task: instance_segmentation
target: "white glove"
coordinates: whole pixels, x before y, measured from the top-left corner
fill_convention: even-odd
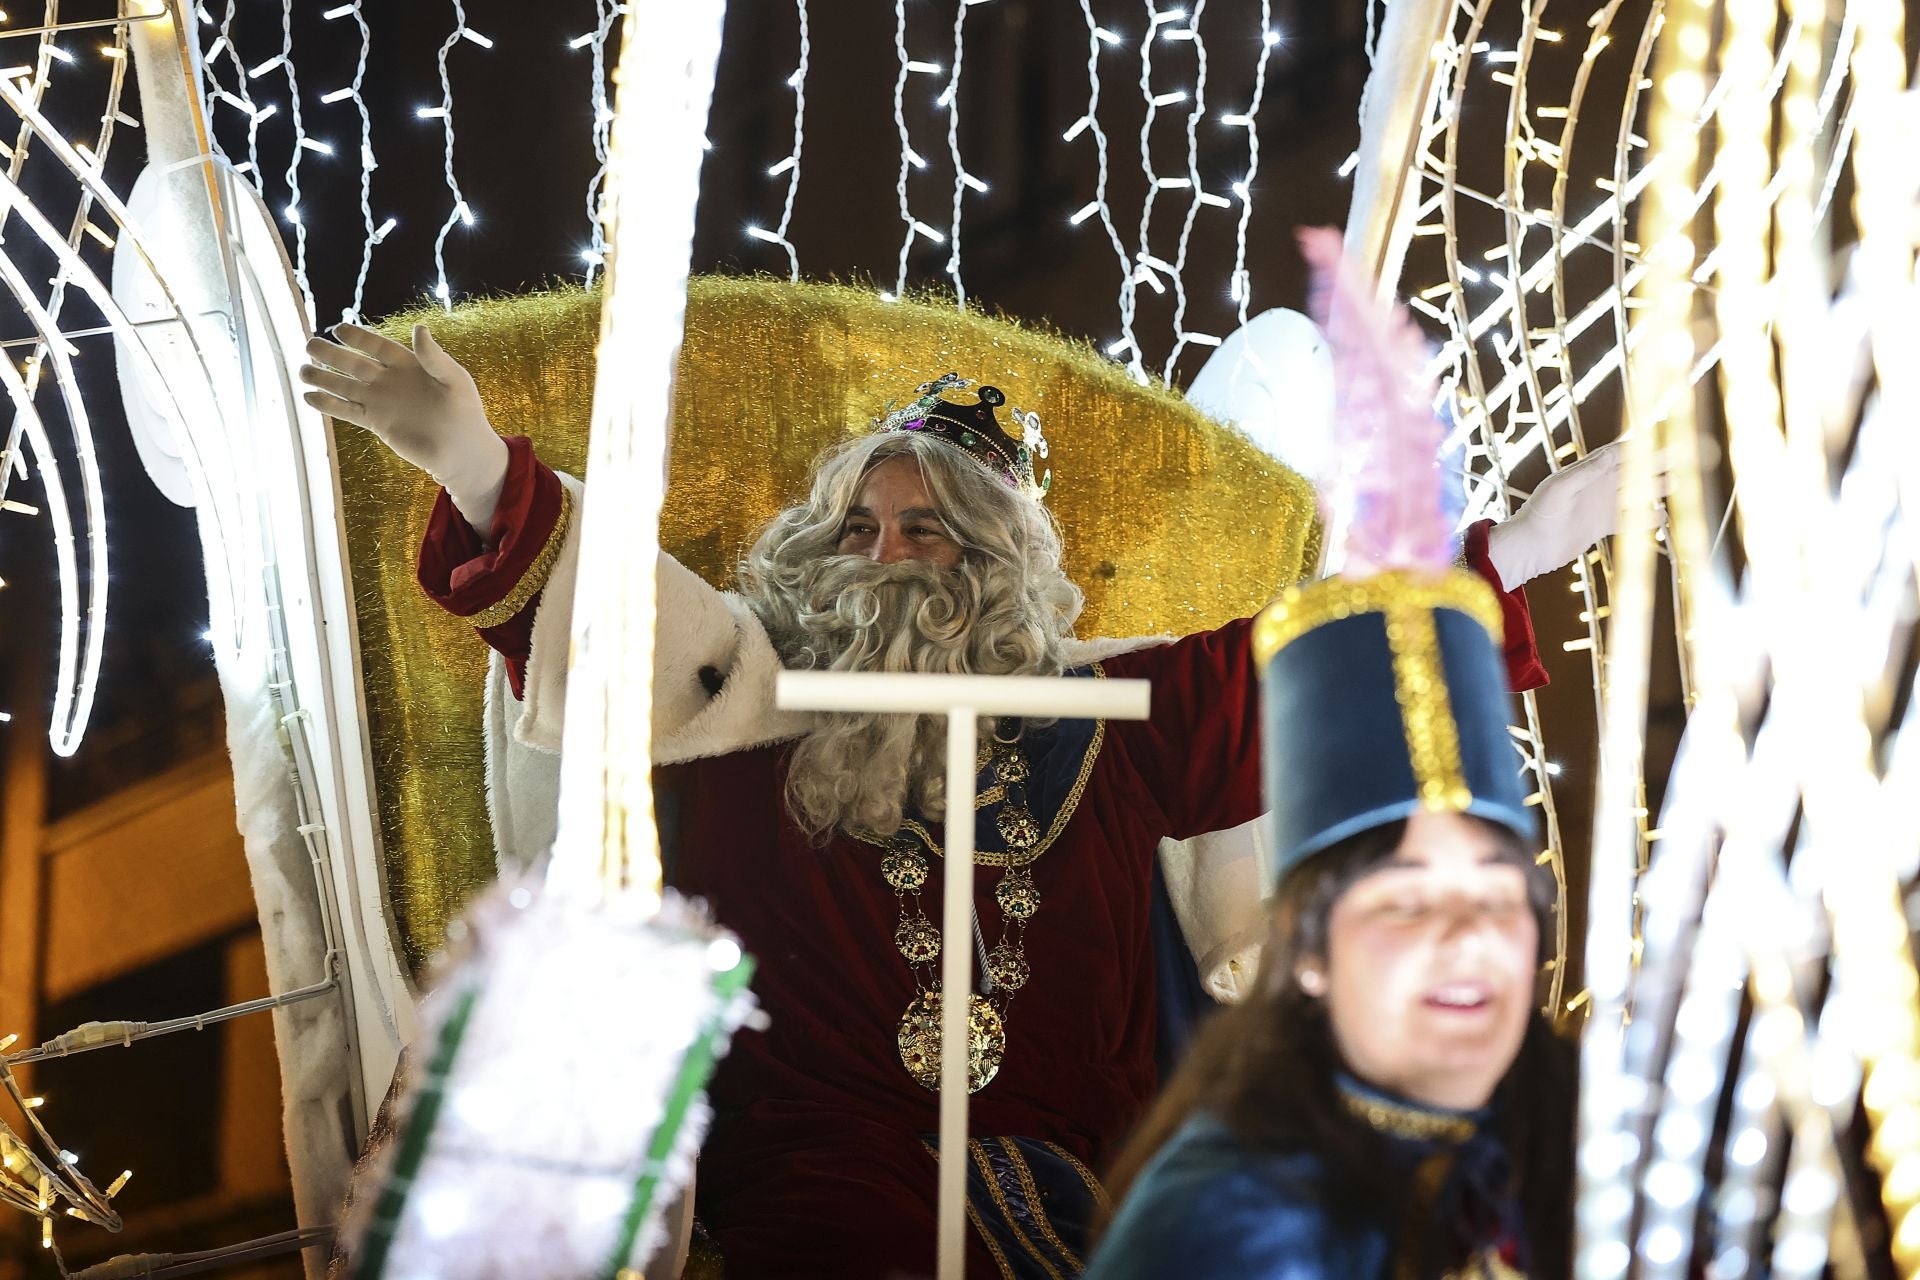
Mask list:
[[[1512,517],[1491,527],[1487,551],[1504,587],[1512,591],[1533,578],[1568,565],[1601,539],[1615,532],[1618,524],[1618,496],[1623,445],[1616,441],[1596,450],[1577,463],[1547,477]]]
[[[463,517],[483,538],[488,537],[506,474],[509,452],[488,421],[472,376],[436,343],[425,325],[414,325],[412,349],[365,327],[343,323],[334,328],[338,343],[315,337],[306,346],[309,362],[298,373],[308,388],[302,400],[324,414],[369,429],[402,459],[430,474],[444,488]]]
[[[1317,484],[1334,457],[1333,424],[1335,395],[1331,352],[1323,335],[1308,317],[1290,309],[1276,308],[1263,312],[1229,335],[1209,357],[1186,391],[1186,400],[1216,420],[1238,426],[1262,450]]]

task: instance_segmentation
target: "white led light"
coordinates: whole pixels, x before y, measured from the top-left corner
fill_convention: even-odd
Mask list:
[[[1099,200],[1089,202],[1069,217],[1070,225],[1079,226],[1099,211],[1101,206]]]
[[[767,176],[776,177],[788,172],[796,167],[798,161],[790,155],[785,158],[767,170]]]
[[[317,139],[302,137],[299,145],[304,148],[320,154],[331,155],[335,152],[331,144]]]
[[[1189,94],[1184,90],[1167,91],[1152,97],[1153,106],[1160,107],[1175,105],[1187,101]]]
[[[43,46],[46,52],[63,63],[72,64],[76,61],[70,52],[55,44],[48,44]]]
[[[256,79],[286,64],[286,57],[281,53],[249,69],[247,74],[249,79]]]
[[[326,20],[335,20],[353,13],[357,7],[354,3],[339,5],[323,12],[322,17]]]
[[[944,69],[940,63],[919,60],[910,60],[905,65],[907,71],[914,73],[936,75],[941,74]]]
[[[1092,125],[1092,117],[1083,115],[1076,120],[1062,135],[1062,141],[1071,142]]]
[[[383,241],[397,225],[397,219],[388,216],[372,234],[371,240],[376,244]]]
[[[470,226],[474,224],[476,219],[473,211],[465,200],[461,199],[456,202],[453,213],[463,224]]]
[[[569,41],[567,46],[571,49],[576,50],[584,48],[593,43],[596,38],[596,32],[587,32]]]
[[[494,43],[492,39],[472,29],[463,26],[459,32],[461,37],[483,48],[490,49],[494,47]]]
[[[324,93],[318,100],[323,104],[331,104],[354,97],[354,88],[348,87]]]
[[[1122,43],[1123,37],[1111,30],[1101,27],[1094,27],[1091,34],[1101,42],[1111,46],[1116,46]]]
[[[418,119],[444,119],[448,114],[447,108],[443,106],[421,106],[416,108],[415,114]]]

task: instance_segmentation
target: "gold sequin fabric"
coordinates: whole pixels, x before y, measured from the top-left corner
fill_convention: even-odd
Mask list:
[[[677,380],[670,485],[660,530],[664,549],[716,585],[727,585],[740,553],[767,519],[804,492],[813,459],[929,378],[951,370],[1004,389],[1009,403],[1038,413],[1051,446],[1052,509],[1065,535],[1065,569],[1087,594],[1081,636],[1182,635],[1249,615],[1312,569],[1319,549],[1313,494],[1307,482],[1163,388],[1135,386],[1124,370],[1083,344],[936,300],[884,302],[871,289],[750,278],[702,278],[691,283]],[[335,424],[343,519],[357,615],[388,904],[403,951],[416,968],[442,945],[446,923],[495,870],[484,800],[480,708],[485,652],[466,624],[427,603],[414,582],[415,557],[436,490],[362,430]],[[504,433],[531,435],[543,460],[578,475],[584,466],[598,332],[598,294],[567,288],[465,304],[449,314],[432,305],[393,317],[382,328],[401,339],[418,320],[473,373],[492,422]]]

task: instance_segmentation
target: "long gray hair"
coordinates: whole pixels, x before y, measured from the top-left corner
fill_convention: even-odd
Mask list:
[[[1058,675],[1084,597],[1062,572],[1060,535],[1045,507],[1007,486],[953,446],[934,438],[897,432],[866,436],[837,447],[821,458],[809,496],[773,518],[738,569],[738,586],[788,668],[860,671]],[[897,831],[909,806],[933,819],[944,814],[944,726],[937,717],[825,712],[792,752],[786,790],[790,813],[815,840],[837,827],[886,835]],[[848,516],[865,477],[878,465],[901,456],[914,459],[962,560],[952,571],[913,561],[884,565],[836,551]]]

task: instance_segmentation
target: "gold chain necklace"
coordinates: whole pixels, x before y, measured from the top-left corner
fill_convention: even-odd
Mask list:
[[[881,873],[899,900],[899,918],[893,941],[914,974],[917,993],[899,1020],[897,1038],[902,1064],[917,1082],[932,1091],[939,1088],[941,1039],[941,991],[936,967],[941,951],[941,933],[922,909],[920,897],[932,870],[927,851],[915,834],[905,831],[889,842]],[[1003,921],[1002,939],[985,958],[991,982],[988,995],[970,994],[968,1061],[969,1092],[977,1092],[993,1079],[1005,1055],[1006,1015],[1014,994],[1028,983],[1031,973],[1024,947],[1025,930],[1041,904],[1029,867],[1008,865],[994,891]],[[1007,741],[995,736],[989,756],[999,797],[996,827],[1009,852],[1021,853],[1038,843],[1042,831],[1027,806],[1025,785],[1031,774],[1030,762],[1018,746],[1019,734]]]

